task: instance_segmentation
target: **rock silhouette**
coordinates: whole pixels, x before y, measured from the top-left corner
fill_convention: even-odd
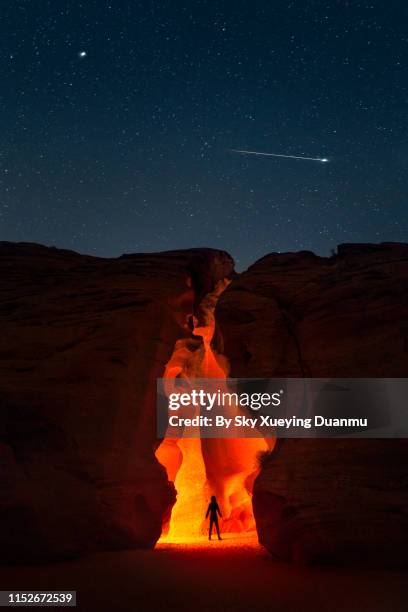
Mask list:
[[[187,319],[198,300],[234,269],[232,259],[224,252],[202,249],[101,259],[32,244],[0,243],[1,298],[0,383],[0,546],[3,561],[26,561],[74,556],[90,551],[138,547],[153,547],[160,535],[162,522],[175,500],[175,491],[153,454],[157,445],[155,408],[156,378],[161,376],[177,339],[188,333]]]
[[[257,262],[232,283],[218,301],[216,316],[224,340],[224,352],[231,364],[232,377],[405,377],[408,371],[408,244],[386,243],[378,245],[339,245],[336,256],[323,258],[307,252],[268,255]],[[396,564],[408,561],[408,491],[406,475],[408,456],[408,440],[350,440],[331,439],[303,440],[289,439],[279,441],[272,453],[263,458],[261,471],[254,485],[253,507],[260,541],[276,558],[303,563],[335,562],[342,563]]]

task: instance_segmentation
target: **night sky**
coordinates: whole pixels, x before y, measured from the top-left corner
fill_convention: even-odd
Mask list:
[[[408,7],[401,2],[239,0],[227,1],[164,0],[137,2],[15,0],[2,7],[0,42],[1,57],[0,240],[38,242],[101,256],[115,256],[121,253],[204,246],[226,249],[242,268],[268,252],[307,249],[325,255],[340,242],[407,241],[408,157]],[[239,155],[231,148],[329,158],[330,163]]]

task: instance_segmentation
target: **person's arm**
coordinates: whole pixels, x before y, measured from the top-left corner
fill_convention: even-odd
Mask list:
[[[218,503],[216,506],[216,512],[220,515],[218,516],[222,517],[222,515],[219,508]]]
[[[207,518],[210,512],[211,506],[211,504],[209,504],[206,514],[205,518]]]

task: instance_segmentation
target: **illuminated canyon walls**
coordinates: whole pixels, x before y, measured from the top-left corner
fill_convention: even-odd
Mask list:
[[[171,481],[175,483],[177,501],[172,511],[170,522],[164,529],[164,539],[168,542],[182,542],[198,540],[205,531],[204,520],[205,512],[211,495],[216,495],[222,514],[220,522],[222,532],[237,533],[255,531],[251,499],[253,482],[258,470],[258,455],[268,449],[268,444],[262,439],[200,439],[197,427],[197,438],[187,438],[177,440],[165,439],[156,452],[156,456],[166,468]],[[193,339],[179,340],[165,370],[164,376],[169,378],[169,383],[178,376],[193,382],[195,378],[212,378],[220,380],[227,378],[229,368],[227,360],[212,347],[216,326],[214,311],[217,301],[230,282],[224,278],[199,304],[193,320]]]

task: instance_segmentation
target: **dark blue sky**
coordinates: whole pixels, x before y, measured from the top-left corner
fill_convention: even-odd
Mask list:
[[[309,249],[326,255],[339,242],[362,241],[407,240],[408,150],[408,8],[401,2],[295,2],[234,0],[230,2],[182,0],[132,2],[15,0],[3,7],[0,34],[1,57],[0,240],[34,241],[103,256],[140,251],[205,246],[227,249],[236,259],[240,269],[270,251]],[[231,148],[331,158],[329,163],[243,156],[229,152]]]

